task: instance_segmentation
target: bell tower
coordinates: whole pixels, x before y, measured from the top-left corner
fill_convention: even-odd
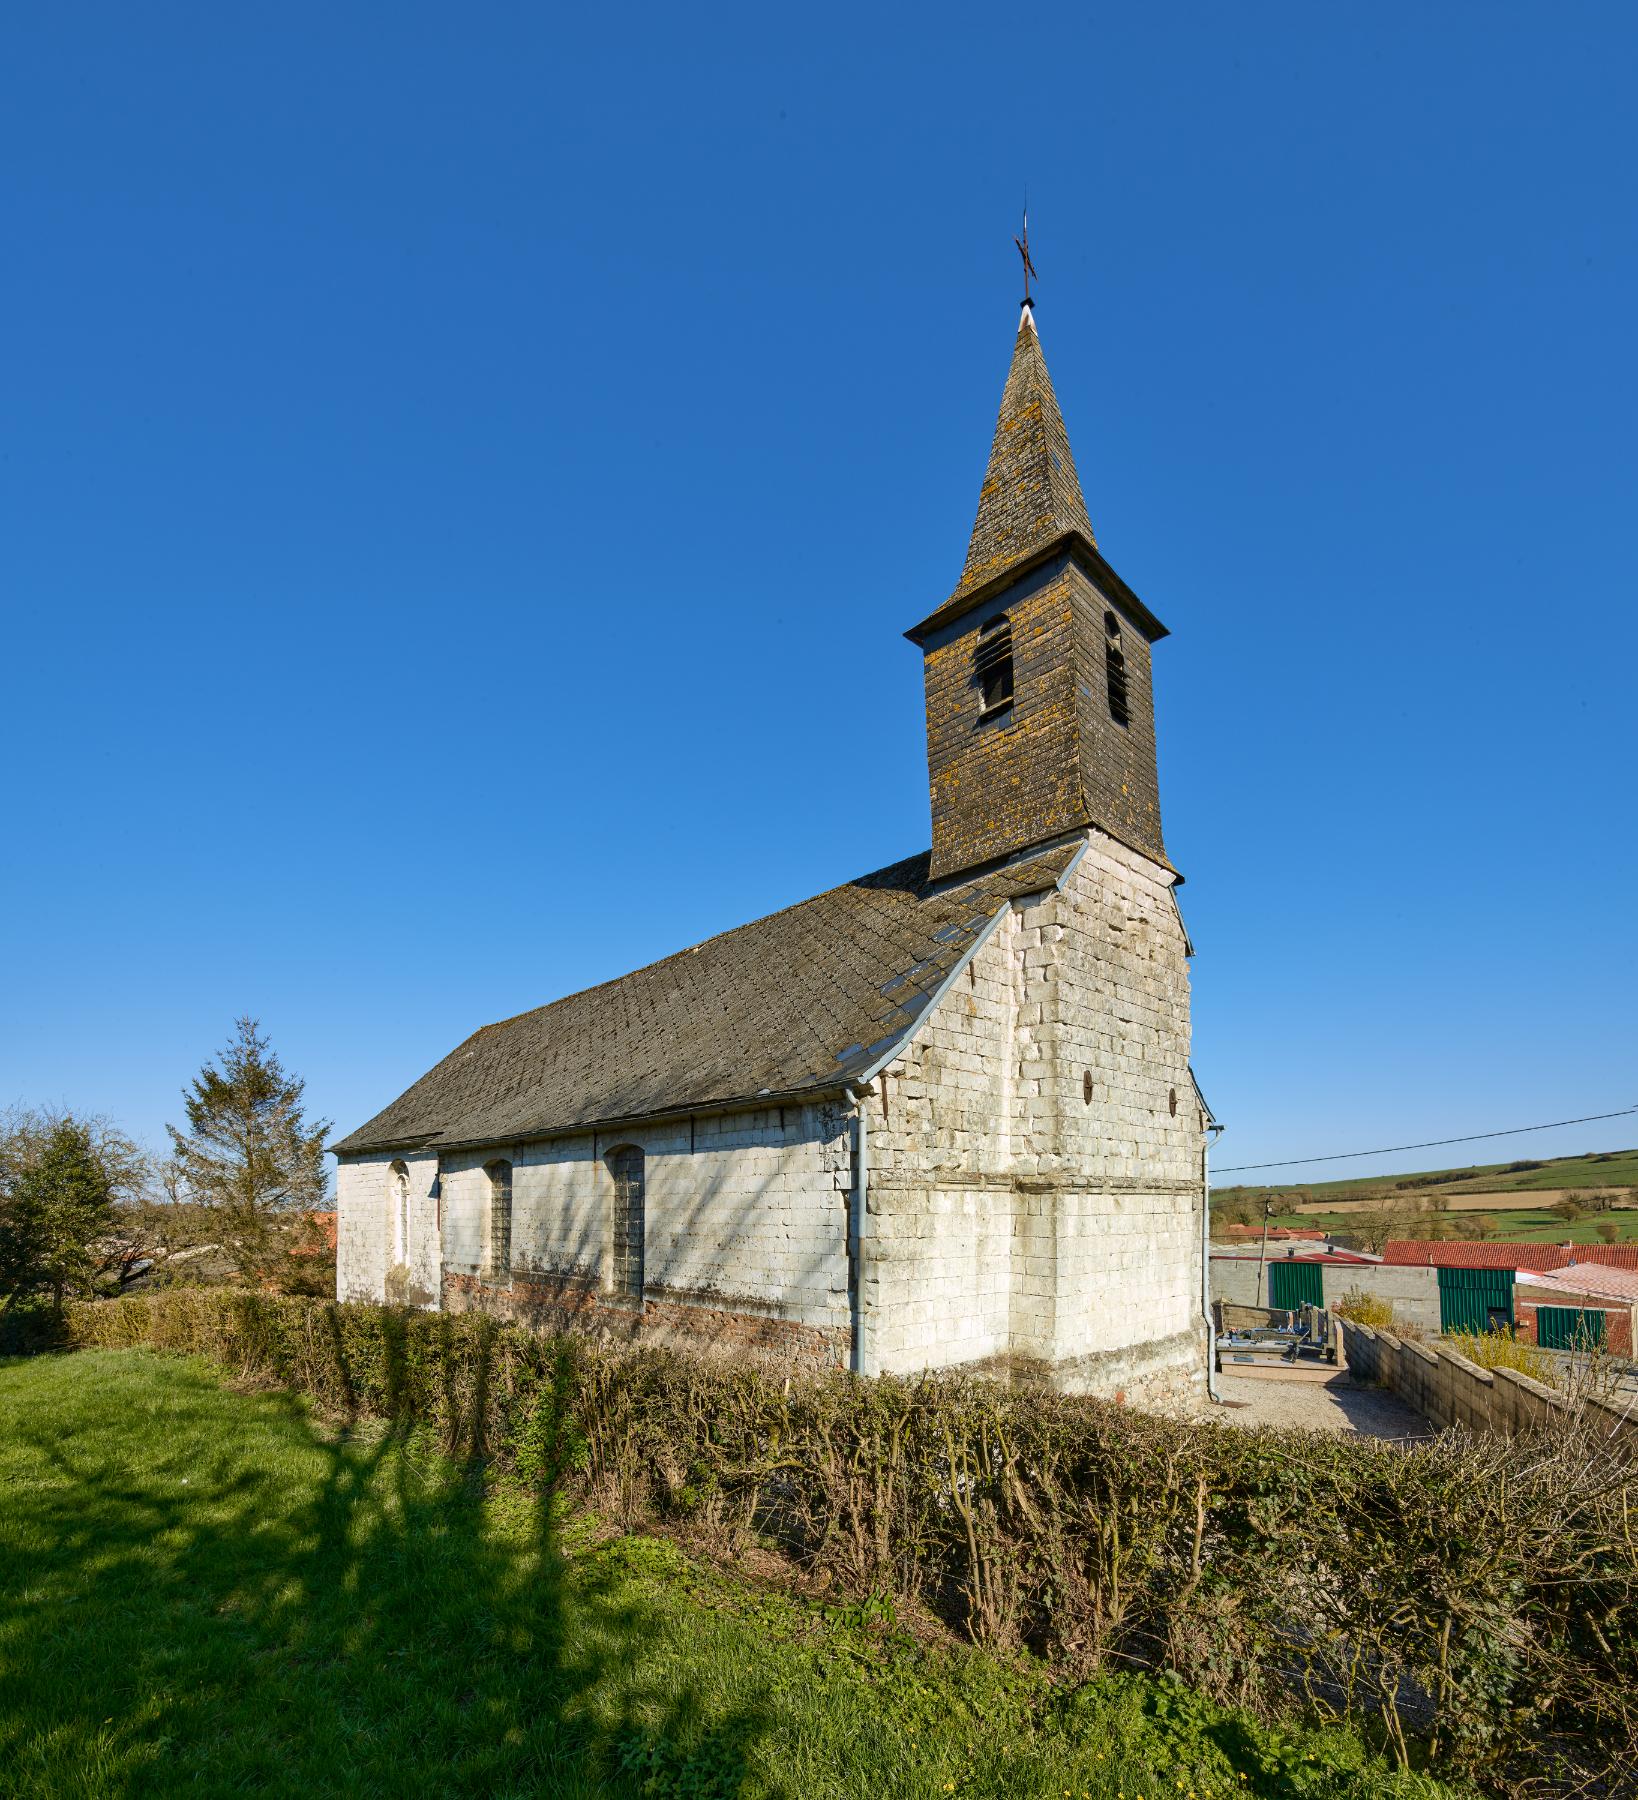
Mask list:
[[[1095,826],[1168,869],[1160,822],[1150,651],[1167,630],[1117,575],[1097,547],[1036,327],[1033,302],[1025,300],[963,573],[952,597],[906,634],[923,652],[934,879],[973,869],[1077,829]]]

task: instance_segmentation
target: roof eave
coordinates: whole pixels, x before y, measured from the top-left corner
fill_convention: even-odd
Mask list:
[[[1085,534],[1069,527],[968,590],[959,590],[931,614],[903,634],[919,648],[930,634],[984,603],[1055,556],[1066,553],[1072,555],[1138,625],[1151,643],[1169,635],[1169,630],[1139,598]]]
[[[449,1153],[610,1133],[707,1116],[811,1102],[869,1086],[879,1073],[901,1055],[1019,898],[1051,888],[1060,891],[1087,852],[1084,838],[1051,882],[1004,901],[910,1022],[861,1069],[839,1069],[836,1078],[791,1089],[728,1096],[655,1112],[574,1122],[542,1130],[527,1130],[465,1139],[445,1138],[439,1133],[408,1134],[359,1142],[355,1133],[330,1148],[338,1159],[378,1155],[397,1150],[429,1148]]]

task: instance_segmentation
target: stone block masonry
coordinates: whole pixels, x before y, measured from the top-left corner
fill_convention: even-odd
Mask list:
[[[961,1366],[1009,1356],[1049,1365],[1062,1386],[1150,1400],[1197,1397],[1204,1385],[1205,1340],[1199,1296],[1203,1120],[1189,1073],[1187,941],[1170,892],[1173,874],[1103,833],[1089,832],[1084,853],[1061,888],[1016,903],[868,1099],[871,1176],[865,1284],[872,1367],[884,1371]]]

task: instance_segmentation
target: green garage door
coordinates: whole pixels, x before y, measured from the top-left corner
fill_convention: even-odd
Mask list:
[[[1589,1350],[1605,1342],[1605,1314],[1603,1310],[1585,1310],[1571,1307],[1539,1306],[1537,1310],[1537,1334],[1539,1347],[1560,1350]]]
[[[1438,1271],[1441,1321],[1440,1332],[1472,1332],[1481,1334],[1495,1330],[1512,1330],[1515,1323],[1513,1305],[1514,1271],[1510,1269],[1440,1267]]]
[[[1323,1268],[1320,1264],[1290,1260],[1281,1260],[1270,1263],[1270,1306],[1276,1309],[1295,1310],[1306,1304],[1323,1307]]]

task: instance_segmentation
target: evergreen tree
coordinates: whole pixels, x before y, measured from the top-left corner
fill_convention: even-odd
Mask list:
[[[115,1228],[116,1174],[102,1154],[91,1127],[70,1117],[53,1120],[30,1117],[8,1130],[0,1157],[0,1287],[6,1308],[18,1299],[45,1292],[58,1310],[69,1293],[90,1294],[104,1260],[96,1245]]]
[[[217,1213],[224,1244],[245,1279],[267,1279],[283,1263],[286,1252],[280,1217],[320,1207],[325,1195],[324,1153],[329,1121],[307,1122],[303,1107],[304,1081],[286,1074],[254,1019],[242,1017],[230,1042],[183,1092],[188,1131],[168,1126],[177,1170],[189,1199]]]

